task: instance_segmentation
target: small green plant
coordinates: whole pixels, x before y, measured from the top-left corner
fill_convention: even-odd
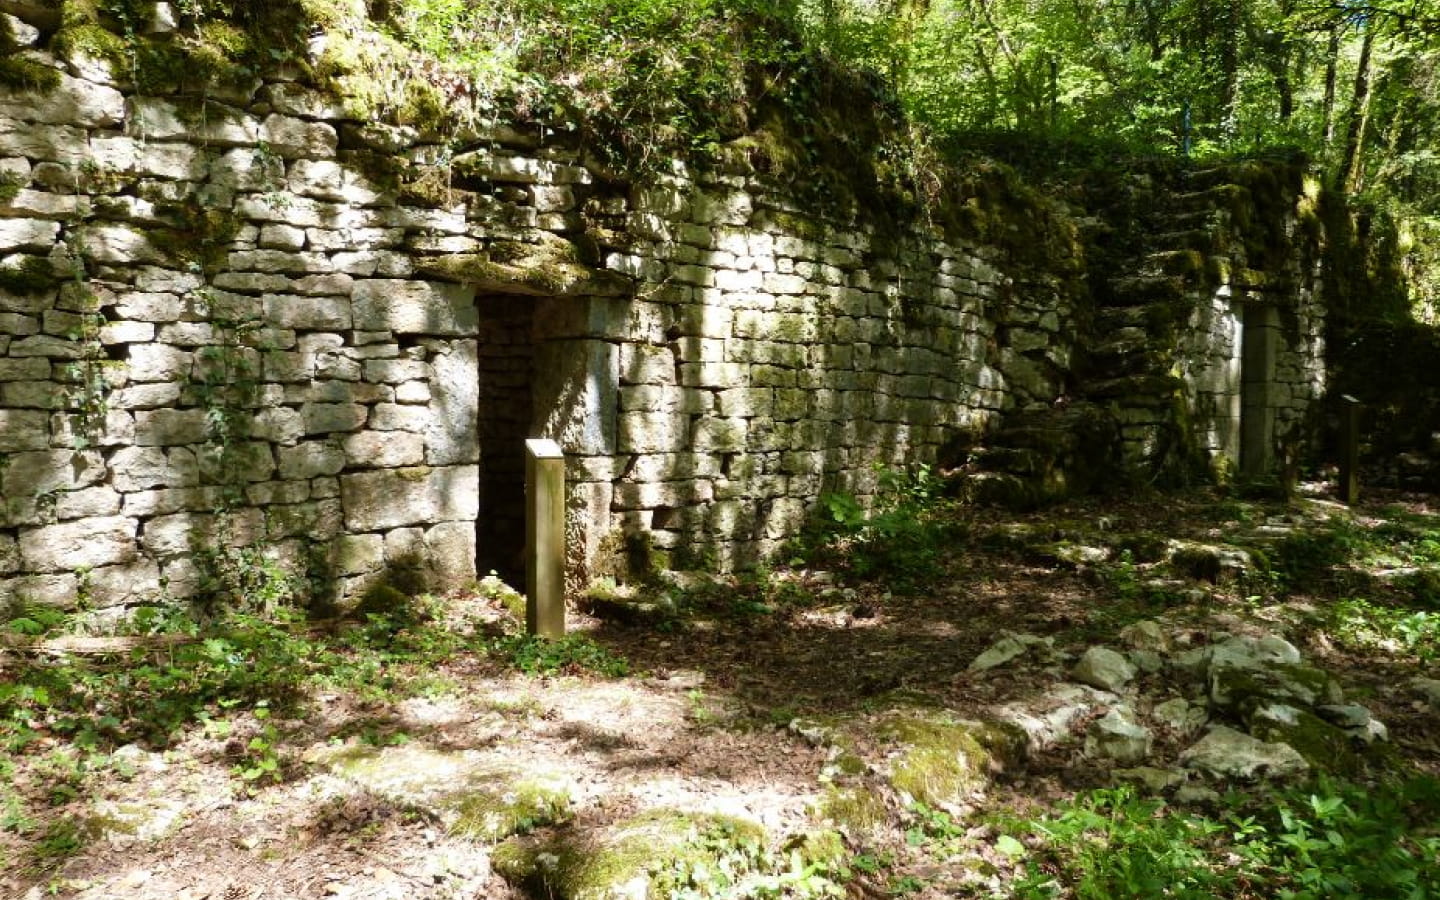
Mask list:
[[[572,674],[588,672],[608,677],[623,677],[629,673],[629,663],[597,644],[590,637],[580,634],[569,634],[559,639],[553,640],[537,636],[511,635],[494,639],[489,646],[490,652],[521,671],[530,674]]]
[[[800,557],[816,556],[819,560],[846,566],[852,574],[861,579],[885,579],[893,588],[902,592],[921,588],[942,576],[942,551],[953,543],[960,530],[954,518],[952,505],[943,498],[944,483],[928,465],[921,464],[910,469],[882,469],[877,477],[879,491],[872,511],[868,513],[856,497],[839,492],[822,496],[823,511],[818,532],[809,539],[810,547],[795,548]]]
[[[1274,797],[1245,798],[1234,794],[1227,810],[1215,818],[1166,808],[1161,801],[1139,798],[1129,789],[1101,790],[1083,795],[1046,819],[1011,824],[1010,830],[1039,840],[1033,851],[1013,855],[1023,861],[1023,872],[1011,885],[1014,896],[1025,898],[1109,898],[1271,896],[1299,900],[1328,898],[1431,897],[1440,889],[1440,835],[1434,820],[1440,805],[1440,780],[1417,778],[1402,783],[1367,786],[1321,781],[1308,788],[1292,789]]]
[[[282,779],[281,759],[278,750],[279,734],[271,718],[268,701],[260,701],[251,712],[260,725],[260,732],[249,740],[246,746],[246,761],[235,766],[234,773],[247,782],[259,783],[267,780],[277,782]]]
[[[1379,649],[1400,650],[1428,661],[1440,659],[1440,613],[1428,611],[1415,611],[1386,606],[1361,598],[1348,598],[1337,602],[1330,612],[1328,626],[1334,638],[1343,645],[1358,649]]]

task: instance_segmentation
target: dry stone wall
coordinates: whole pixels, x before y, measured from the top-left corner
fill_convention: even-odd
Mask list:
[[[736,566],[772,551],[798,530],[826,489],[873,497],[877,467],[931,459],[960,436],[985,433],[1009,410],[1050,406],[1065,396],[1084,345],[1076,259],[1022,266],[1012,251],[947,237],[921,222],[899,232],[820,216],[744,164],[698,173],[680,167],[634,184],[594,170],[566,134],[506,125],[446,138],[366,120],[281,74],[219,97],[138,94],[119,73],[87,57],[55,57],[37,33],[25,54],[58,73],[55,88],[0,93],[0,600],[113,607],[198,596],[235,577],[235,547],[300,580],[323,601],[352,601],[377,584],[446,590],[488,569],[519,573],[521,444],[529,436],[560,440],[569,461],[571,574],[580,581],[642,551],[663,551],[673,563]]]

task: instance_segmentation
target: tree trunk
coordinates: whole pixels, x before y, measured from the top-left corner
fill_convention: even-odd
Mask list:
[[[1339,49],[1340,44],[1339,27],[1332,25],[1329,31],[1326,54],[1326,64],[1324,81],[1323,114],[1323,147],[1327,155],[1333,146],[1335,134],[1335,106]]]
[[[1352,191],[1358,188],[1360,174],[1363,170],[1363,146],[1365,130],[1368,124],[1370,97],[1371,58],[1374,35],[1373,29],[1367,27],[1363,40],[1355,78],[1344,150],[1340,165],[1336,172],[1336,181],[1343,190]]]

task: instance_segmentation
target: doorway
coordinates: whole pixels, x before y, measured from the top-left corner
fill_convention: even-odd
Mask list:
[[[535,298],[510,295],[491,295],[479,297],[480,311],[478,366],[480,384],[477,429],[480,452],[480,515],[477,523],[476,564],[478,573],[496,572],[507,584],[521,589],[524,583],[525,501],[525,440],[534,436],[535,324]]]
[[[1262,477],[1271,473],[1275,465],[1276,361],[1281,338],[1278,308],[1272,305],[1246,304],[1242,308],[1240,474],[1250,478]]]

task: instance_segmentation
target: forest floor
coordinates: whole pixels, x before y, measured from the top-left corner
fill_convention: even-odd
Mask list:
[[[1389,728],[1383,763],[1345,773],[1357,785],[1440,774],[1440,696],[1427,701],[1408,686],[1440,657],[1440,517],[1435,497],[1373,491],[1352,511],[1311,486],[1295,499],[1246,500],[1210,492],[1075,501],[1029,514],[948,505],[913,517],[935,527],[912,533],[857,520],[812,546],[807,563],[669,587],[676,614],[627,624],[571,613],[572,638],[557,646],[515,638],[514,598],[497,589],[440,598],[411,623],[386,622],[389,638],[408,628],[409,643],[313,636],[274,646],[232,638],[188,671],[171,649],[147,647],[118,656],[12,652],[0,656],[0,710],[9,720],[0,786],[0,897],[201,899],[531,897],[496,873],[495,846],[509,835],[531,832],[530,841],[611,828],[654,810],[730,815],[763,827],[762,846],[725,858],[751,878],[671,871],[675,896],[1063,896],[1097,866],[1044,841],[1067,810],[1114,808],[1143,801],[1109,792],[1119,764],[1084,752],[1084,726],[1105,708],[1086,709],[1070,733],[932,805],[900,790],[876,788],[882,810],[864,822],[836,820],[837,748],[806,723],[850,723],[864,779],[894,757],[862,725],[916,700],[965,720],[993,718],[996,709],[1036,702],[1088,645],[1119,645],[1126,624],[1157,619],[1171,640],[1196,646],[1218,634],[1281,634]],[[1007,633],[1054,639],[1050,663],[970,671],[971,661]],[[1247,801],[1201,792],[1196,807],[1213,822],[1238,823],[1270,784],[1238,784]],[[1251,549],[1243,564],[1178,566],[1167,541]],[[1242,880],[1232,896],[1270,896],[1306,876],[1267,857],[1268,884]],[[1184,741],[1158,727],[1150,767],[1174,767]],[[166,698],[192,698],[157,734],[126,718],[152,716]],[[813,834],[838,834],[836,853],[786,855]],[[258,677],[281,651],[297,658],[258,691],[235,671]],[[1168,787],[1138,818],[1151,822],[1185,806]],[[56,673],[86,685],[67,702],[57,696]],[[1433,825],[1404,837],[1433,849]],[[1150,896],[1140,881],[1109,896]]]

